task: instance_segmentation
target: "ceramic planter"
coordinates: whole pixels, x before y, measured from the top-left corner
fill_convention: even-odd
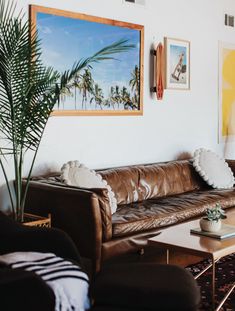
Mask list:
[[[221,222],[220,218],[218,221],[210,221],[206,219],[202,218],[200,220],[200,226],[202,231],[212,232],[216,232],[220,230],[221,228]]]

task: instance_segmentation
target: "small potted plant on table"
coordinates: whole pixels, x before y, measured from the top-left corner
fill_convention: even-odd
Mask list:
[[[202,231],[212,232],[216,232],[220,230],[221,228],[221,219],[223,219],[227,218],[224,211],[219,203],[218,203],[212,208],[208,208],[206,211],[206,216],[202,217],[200,220],[200,226]]]

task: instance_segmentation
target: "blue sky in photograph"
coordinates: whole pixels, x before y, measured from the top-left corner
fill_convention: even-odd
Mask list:
[[[126,28],[109,25],[93,22],[42,13],[37,13],[37,25],[42,45],[44,64],[52,66],[59,71],[63,71],[72,67],[73,64],[80,59],[90,56],[102,48],[115,42],[121,39],[129,39],[128,44],[134,44],[135,48],[127,52],[116,54],[114,56],[116,60],[106,60],[92,65],[93,69],[91,70],[94,80],[100,85],[103,90],[105,97],[108,97],[110,86],[112,85],[126,86],[129,90],[129,81],[131,78],[131,73],[136,65],[139,65],[139,54],[140,48],[139,43],[140,39],[140,35],[139,31]]]
[[[175,60],[173,61],[178,62],[180,54],[183,53],[184,53],[183,64],[184,65],[186,65],[186,47],[177,45],[172,45],[174,44],[170,45],[170,56],[171,60]]]

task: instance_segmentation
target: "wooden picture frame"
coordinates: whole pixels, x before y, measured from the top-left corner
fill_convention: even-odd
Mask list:
[[[235,43],[221,42],[220,40],[219,45],[219,85],[219,96],[218,119],[218,143],[235,143],[235,85],[234,81],[235,59]]]
[[[80,59],[89,57],[101,49],[121,39],[126,39],[128,43],[132,46],[128,51],[112,55],[114,59],[103,60],[96,64],[92,64],[92,68],[88,68],[92,84],[92,88],[86,90],[85,82],[81,79],[88,79],[85,75],[85,71],[80,74],[80,81],[74,81],[69,92],[62,99],[64,102],[58,108],[54,110],[53,115],[58,116],[125,115],[143,115],[143,72],[144,50],[144,26],[130,23],[61,10],[34,5],[29,5],[29,13],[32,32],[37,29],[42,48],[42,58],[46,65],[51,66],[60,72],[71,68],[74,63]]]
[[[166,68],[165,79],[165,88],[167,89],[190,90],[190,42],[186,40],[177,39],[173,38],[169,38],[165,37],[164,39],[165,57],[165,64]]]

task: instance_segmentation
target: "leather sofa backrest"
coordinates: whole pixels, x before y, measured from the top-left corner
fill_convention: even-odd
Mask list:
[[[188,160],[177,160],[164,163],[160,163],[143,165],[138,165],[107,169],[98,171],[111,187],[115,194],[118,204],[127,204],[153,198],[168,196],[201,189],[205,184],[203,181],[195,171],[190,161]]]

